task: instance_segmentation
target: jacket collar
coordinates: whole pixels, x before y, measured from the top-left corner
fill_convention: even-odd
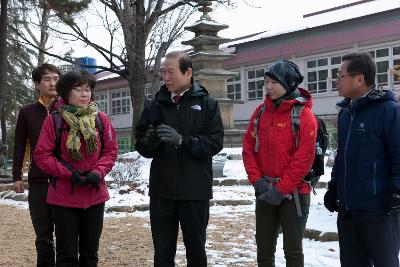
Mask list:
[[[348,98],[346,98],[341,101],[337,103],[337,106],[342,109],[346,109],[354,111],[359,110],[372,103],[388,101],[396,101],[393,92],[390,90],[385,90],[374,88],[371,90],[365,95],[353,101],[352,101]]]
[[[191,87],[187,90],[183,97],[184,99],[188,96],[193,97],[200,96],[204,96],[209,94],[207,90],[202,86],[196,83],[193,83]],[[171,97],[171,91],[170,93],[167,88],[164,84],[156,94],[154,98],[160,101],[172,102]]]
[[[48,105],[45,104],[44,101],[40,95],[37,101],[40,104],[44,107],[45,107],[47,111],[51,111],[51,109],[54,103],[57,101],[58,97],[55,97],[51,99]]]
[[[301,104],[310,108],[312,108],[312,98],[309,92],[306,90],[302,88],[297,88],[298,92],[301,94],[293,99],[289,99],[282,101],[278,108],[280,110],[290,110],[295,103],[297,103]],[[269,96],[266,96],[264,103],[269,109],[273,110],[274,108],[274,104],[272,100],[271,100]]]

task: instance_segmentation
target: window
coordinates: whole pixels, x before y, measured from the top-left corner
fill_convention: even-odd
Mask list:
[[[239,72],[236,76],[231,78],[227,79],[227,97],[233,100],[240,100],[241,98],[241,85],[240,81],[241,79],[240,74]]]
[[[389,48],[380,48],[380,49],[369,51],[368,52],[374,59],[376,66],[376,77],[375,79],[378,87],[383,86],[387,86],[388,84],[388,72],[390,59],[389,56]]]
[[[107,114],[108,112],[108,100],[107,93],[104,93],[100,94],[96,94],[95,96],[95,100],[97,104],[99,109]]]
[[[341,56],[336,56],[334,57],[329,57],[310,60],[306,62],[306,86],[311,94],[327,93],[329,91],[337,91],[335,81],[338,69],[341,62]]]
[[[400,68],[400,46],[395,46],[397,47],[393,47],[392,51],[393,55],[393,67],[395,67]],[[400,76],[394,76],[394,83],[395,85],[399,85],[400,83]]]
[[[118,147],[118,153],[120,154],[130,152],[131,140],[129,137],[119,137],[118,139],[117,137]]]
[[[264,78],[265,69],[261,68],[260,69],[256,69],[250,70],[247,71],[248,85],[248,99],[249,101],[263,99]]]
[[[130,95],[128,90],[124,91],[116,92],[111,92],[111,113],[112,115],[119,114],[125,114],[130,112]]]

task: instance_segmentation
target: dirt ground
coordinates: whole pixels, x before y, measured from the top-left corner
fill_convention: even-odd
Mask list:
[[[149,220],[145,218],[138,218],[130,216],[121,218],[106,218],[100,243],[99,260],[99,267],[122,266],[152,266],[153,251]],[[255,266],[254,222],[254,215],[242,215],[234,218],[218,216],[211,216],[207,234],[207,249],[209,265],[248,266]],[[36,260],[36,254],[34,246],[34,234],[29,215],[29,211],[13,207],[0,205],[0,252],[4,255],[0,256],[0,267],[18,267],[35,266]],[[181,239],[178,243],[178,248],[176,260],[177,266],[185,266],[185,252]]]

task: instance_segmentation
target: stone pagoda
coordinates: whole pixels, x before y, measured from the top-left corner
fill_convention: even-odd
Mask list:
[[[212,20],[208,13],[212,10],[210,6],[212,5],[212,1],[199,1],[199,11],[203,13],[199,20],[194,23],[193,25],[185,27],[185,29],[194,33],[196,35],[191,40],[183,41],[182,44],[193,46],[193,51],[189,53],[193,63],[194,73],[193,71],[194,80],[205,87],[210,93],[219,103],[224,126],[225,130],[233,129],[234,125],[233,114],[233,101],[226,96],[226,87],[225,83],[226,79],[234,76],[237,74],[223,69],[222,64],[223,61],[234,56],[219,49],[219,45],[230,41],[230,39],[218,37],[218,32],[229,27],[228,25],[221,24]]]

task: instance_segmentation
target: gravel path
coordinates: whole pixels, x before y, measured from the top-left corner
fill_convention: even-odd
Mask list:
[[[104,225],[99,254],[100,258],[99,267],[120,266],[152,266],[153,251],[149,220],[145,218],[140,218],[130,216],[121,218],[107,218]],[[219,215],[212,215],[210,221],[207,234],[208,236],[207,247],[209,265],[248,266],[255,266],[255,254],[256,248],[254,240],[254,217],[250,214],[244,214],[231,217]],[[18,267],[35,266],[36,260],[36,254],[34,246],[34,234],[29,215],[29,211],[9,206],[0,205],[0,236],[0,250],[3,255],[0,259],[0,266],[9,267]],[[184,246],[179,236],[178,248],[176,260],[177,266],[186,266]]]

